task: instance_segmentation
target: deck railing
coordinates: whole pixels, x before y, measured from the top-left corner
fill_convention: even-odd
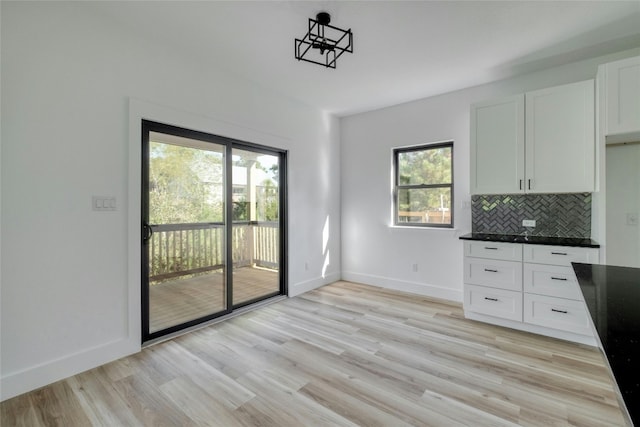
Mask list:
[[[222,223],[193,223],[189,224],[168,224],[150,225],[153,232],[148,245],[149,251],[149,269],[150,281],[160,281],[181,276],[221,269],[224,264],[224,227]],[[234,222],[232,229],[232,254],[234,267],[257,266],[266,268],[277,269],[279,262],[279,231],[277,222]]]

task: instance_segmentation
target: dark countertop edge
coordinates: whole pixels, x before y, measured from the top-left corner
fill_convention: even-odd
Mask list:
[[[510,235],[479,233],[469,233],[459,237],[462,240],[487,241],[510,243],[535,244],[541,245],[562,246],[584,247],[595,248],[599,248],[600,244],[589,238],[548,237],[544,236],[528,236],[526,241],[525,236],[519,235]]]
[[[640,394],[640,376],[637,370],[638,356],[640,352],[629,352],[629,346],[637,347],[637,343],[640,338],[640,318],[637,314],[637,307],[633,302],[638,300],[638,286],[640,282],[640,268],[571,262],[572,266],[593,324],[602,352],[615,382],[616,393],[631,426],[640,424]]]

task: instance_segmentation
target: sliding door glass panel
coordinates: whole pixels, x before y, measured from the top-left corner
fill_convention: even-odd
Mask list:
[[[280,213],[279,156],[256,151],[233,149],[232,151],[232,193],[233,212],[232,235],[233,273],[233,306],[239,306],[281,293],[280,286],[280,236],[279,221]]]
[[[146,236],[145,242],[148,266],[148,302],[149,334],[171,328],[227,310],[227,293],[225,267],[225,225],[224,221],[225,205],[225,146],[206,141],[150,131],[148,147],[148,192]]]

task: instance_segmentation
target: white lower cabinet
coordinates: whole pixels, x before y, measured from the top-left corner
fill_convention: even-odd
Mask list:
[[[574,300],[524,293],[524,322],[532,324],[579,334],[588,335],[592,334],[588,312],[585,306],[584,302]]]
[[[599,258],[599,249],[593,248],[560,246],[540,245],[524,245],[523,252],[523,259],[525,263],[530,263],[555,265],[571,267],[571,262],[586,263],[597,263]]]
[[[466,257],[464,264],[464,269],[465,283],[470,284],[479,285],[522,292],[522,262],[483,259]]]
[[[475,312],[511,320],[522,321],[523,309],[522,293],[519,291],[513,291],[483,286],[469,285],[465,285],[464,295],[465,301],[465,308]]]
[[[550,296],[578,300],[582,300],[582,295],[575,275],[571,267],[550,265],[525,263],[523,267],[523,289],[525,293]]]
[[[464,308],[466,317],[500,325],[564,339],[595,345],[589,315],[578,283],[570,262],[598,263],[599,250],[594,248],[555,246],[506,243],[488,244],[482,241],[465,241],[464,276]],[[497,256],[492,258],[494,252]]]

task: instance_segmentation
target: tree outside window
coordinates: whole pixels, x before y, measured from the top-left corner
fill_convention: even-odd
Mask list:
[[[445,142],[413,147],[394,149],[394,225],[453,228],[453,142]]]

